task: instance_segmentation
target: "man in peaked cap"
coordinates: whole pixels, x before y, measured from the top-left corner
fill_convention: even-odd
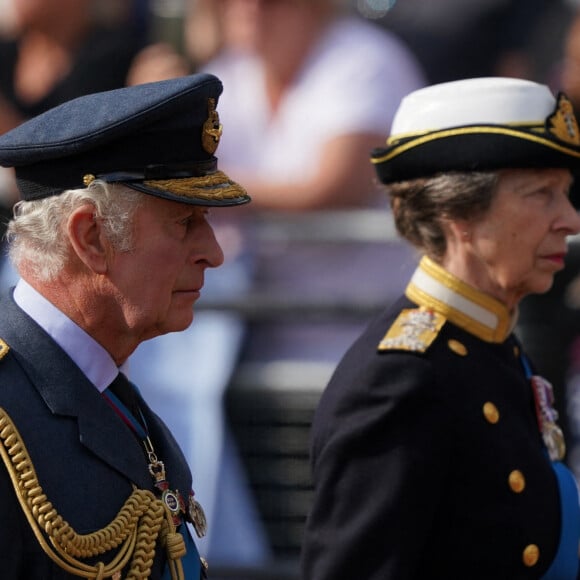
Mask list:
[[[204,578],[206,564],[199,558],[188,524],[201,537],[205,531],[204,513],[193,492],[192,477],[176,440],[123,374],[125,361],[143,340],[189,327],[203,285],[205,268],[220,266],[224,256],[208,221],[208,208],[248,203],[246,191],[217,169],[216,152],[222,130],[216,108],[222,85],[212,75],[197,75],[84,96],[52,109],[0,137],[0,165],[14,167],[21,197],[8,228],[9,252],[21,278],[13,290],[0,300],[0,555],[3,578],[37,580],[80,577],[109,578]]]

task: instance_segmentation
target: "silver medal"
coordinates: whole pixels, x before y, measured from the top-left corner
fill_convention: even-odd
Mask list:
[[[194,498],[193,494],[190,494],[189,499],[188,513],[195,530],[198,537],[201,538],[205,536],[207,531],[207,522],[205,514],[203,509],[199,502]]]

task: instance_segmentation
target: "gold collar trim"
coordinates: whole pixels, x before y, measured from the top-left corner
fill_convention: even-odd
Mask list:
[[[500,343],[504,341],[515,326],[516,316],[512,316],[502,303],[468,285],[445,270],[429,258],[424,256],[412,277],[405,291],[406,296],[421,306],[431,309],[443,315],[451,322],[481,339],[488,342]]]

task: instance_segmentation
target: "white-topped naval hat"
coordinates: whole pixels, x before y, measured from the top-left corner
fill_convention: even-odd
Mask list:
[[[429,86],[411,93],[403,99],[395,116],[386,146],[374,150],[370,156],[380,180],[385,183],[430,176],[441,172],[458,171],[490,170],[504,168],[565,167],[575,170],[580,169],[580,134],[571,103],[562,92],[556,98],[547,86],[526,80],[511,78],[490,77],[461,80]]]

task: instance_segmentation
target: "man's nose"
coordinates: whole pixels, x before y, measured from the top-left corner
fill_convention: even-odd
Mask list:
[[[195,243],[195,248],[193,252],[194,262],[205,261],[208,267],[218,267],[224,263],[224,253],[217,239],[213,227],[208,223],[204,223],[202,232],[200,230],[200,237],[204,248],[199,248],[199,237],[197,243]]]

